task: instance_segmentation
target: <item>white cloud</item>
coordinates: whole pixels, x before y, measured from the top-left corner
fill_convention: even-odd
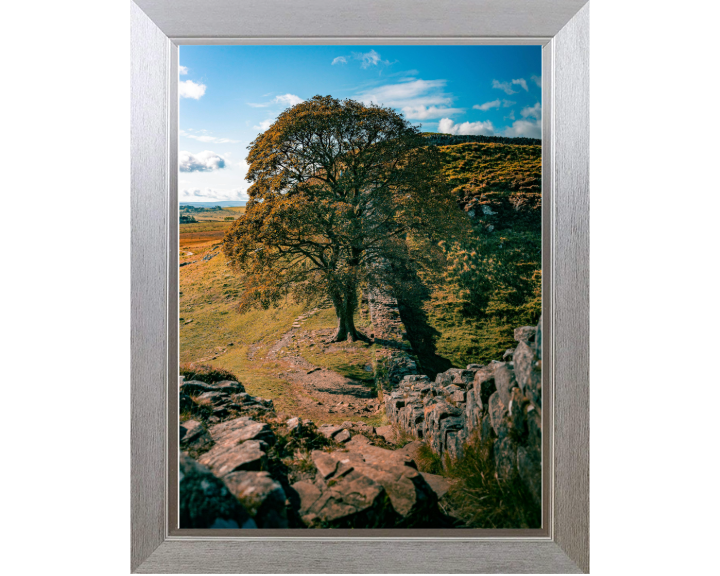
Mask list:
[[[292,106],[299,104],[305,101],[305,100],[296,95],[291,94],[287,93],[289,94],[280,95],[275,98],[273,102],[286,104]]]
[[[346,57],[342,56],[341,56],[334,58],[331,64],[333,65],[342,63],[343,64],[347,64],[347,60]]]
[[[275,104],[285,104],[291,106],[304,102],[305,100],[296,95],[291,94],[287,94],[281,95],[276,96],[273,100],[263,103],[248,103],[248,105],[252,107],[259,108],[269,107]]]
[[[505,107],[503,108],[510,107],[516,104],[516,102],[503,99],[502,101],[498,99],[490,102],[487,102],[481,105],[474,105],[472,109],[476,109],[486,111],[492,108],[500,108],[500,106]]]
[[[506,128],[502,134],[507,137],[516,137],[541,138],[541,120],[538,119],[534,121],[528,120],[518,120],[514,122],[512,126]]]
[[[449,118],[442,118],[438,125],[438,132],[456,135],[492,135],[494,132],[494,127],[490,121],[467,122],[456,124]]]
[[[184,75],[188,74],[188,68],[184,66],[180,65],[179,66],[179,75]]]
[[[497,80],[493,80],[492,87],[496,89],[500,89],[504,91],[509,95],[517,93],[517,91],[513,90],[512,85],[508,82],[500,82]]]
[[[194,82],[190,80],[179,82],[179,96],[182,98],[190,98],[198,100],[205,94],[206,88],[205,84],[199,84]]]
[[[522,109],[521,114],[523,118],[531,117],[537,119],[541,119],[541,105],[538,101],[533,107],[527,107]]]
[[[209,172],[225,168],[226,163],[224,158],[212,151],[205,151],[195,154],[182,150],[179,154],[179,168],[180,172]]]
[[[386,60],[382,60],[380,54],[373,49],[368,52],[364,53],[353,52],[352,56],[356,59],[361,61],[361,68],[365,69],[371,66],[376,66],[382,64],[388,65],[391,63]]]
[[[270,118],[260,122],[258,125],[253,126],[253,128],[259,130],[263,132],[265,131],[274,123],[275,119],[274,118]]]
[[[509,115],[504,117],[504,120],[514,120],[516,119],[514,111],[510,111]]]
[[[487,102],[481,105],[477,105],[477,104],[473,106],[473,109],[481,110],[482,111],[486,111],[493,108],[500,108],[502,102],[498,99],[493,101]]]
[[[541,87],[542,85],[542,81],[541,76],[534,75],[530,78],[538,85],[536,86]]]
[[[514,79],[511,81],[513,85],[519,85],[526,91],[528,91],[528,88],[526,80],[521,78],[522,79]]]
[[[238,140],[234,140],[226,138],[221,138],[213,136],[206,134],[192,134],[184,130],[180,130],[179,134],[188,138],[194,139],[204,143],[213,143],[222,144],[231,143],[233,144],[241,142]]]
[[[460,108],[441,107],[433,106],[424,106],[407,106],[402,108],[402,111],[406,118],[411,119],[423,120],[433,118],[438,118],[442,116],[447,116],[457,114],[464,112],[464,109]]]
[[[366,104],[374,103],[381,105],[401,108],[408,107],[447,105],[451,104],[452,96],[442,92],[447,80],[428,80],[416,79],[394,84],[390,84],[367,90],[356,95],[355,98]]]
[[[514,79],[509,82],[501,82],[497,80],[493,80],[492,87],[496,89],[500,89],[509,95],[517,93],[518,91],[513,89],[513,85],[518,85],[522,87],[525,91],[528,91],[528,88],[526,80],[521,78],[522,79]]]
[[[190,202],[194,201],[198,202],[219,201],[237,201],[248,200],[248,196],[245,189],[240,188],[232,189],[215,189],[210,187],[199,189],[182,189],[180,192],[180,202]]]

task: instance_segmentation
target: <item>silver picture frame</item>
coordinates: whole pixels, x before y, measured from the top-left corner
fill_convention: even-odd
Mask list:
[[[588,67],[589,5],[583,0],[369,0],[361,5],[323,0],[266,0],[262,3],[231,0],[131,0],[131,109],[132,321],[131,416],[131,572],[142,573],[585,573],[589,571],[589,77]],[[260,533],[251,538],[233,531],[182,532],[172,523],[177,500],[177,427],[172,415],[177,413],[178,323],[178,193],[177,189],[178,47],[184,44],[333,44],[540,44],[543,57],[543,318],[547,361],[543,365],[546,406],[545,420],[543,529],[539,531],[463,531],[451,536],[430,531],[354,531],[319,531],[309,536]]]

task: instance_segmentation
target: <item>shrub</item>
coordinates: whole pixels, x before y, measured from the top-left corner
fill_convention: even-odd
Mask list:
[[[201,381],[210,384],[216,382],[225,380],[238,381],[237,377],[229,371],[208,365],[202,364],[185,363],[180,365],[180,375],[185,377],[186,380],[192,380]]]
[[[442,458],[432,450],[428,444],[424,443],[418,448],[416,456],[416,462],[419,469],[423,472],[434,474],[439,474],[443,472]]]
[[[499,480],[495,471],[492,440],[484,441],[475,438],[466,444],[463,458],[448,463],[446,475],[456,479],[449,491],[449,496],[456,511],[469,528],[510,528],[514,529],[527,528],[539,528],[541,524],[541,510],[517,474],[508,480]]]

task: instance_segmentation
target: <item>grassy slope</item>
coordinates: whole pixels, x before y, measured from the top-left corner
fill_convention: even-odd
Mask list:
[[[541,146],[514,145],[491,143],[466,143],[440,147],[444,166],[444,172],[463,206],[471,206],[476,203],[482,204],[481,196],[522,196],[539,202],[541,166]],[[445,369],[451,364],[457,367],[463,367],[471,363],[485,363],[493,359],[498,359],[507,348],[514,347],[513,330],[515,326],[467,317],[462,310],[462,303],[453,292],[441,283],[432,292],[428,299],[418,304],[422,306],[424,319],[423,323],[409,329],[415,328],[419,333],[434,334],[436,356],[432,358],[426,355],[428,367],[433,371]],[[532,322],[528,316],[525,322]]]
[[[453,187],[459,191],[458,187],[467,184],[474,178],[486,184],[483,192],[492,191],[505,191],[509,193],[529,187],[540,178],[541,164],[541,153],[540,146],[513,145],[490,143],[469,143],[440,147],[444,166],[443,171]]]
[[[197,262],[180,268],[180,362],[199,362],[226,369],[235,374],[242,382],[250,394],[273,399],[279,410],[292,411],[294,404],[292,396],[287,394],[288,382],[277,374],[281,368],[279,363],[265,358],[270,347],[290,329],[295,318],[306,311],[305,306],[288,301],[278,308],[270,310],[255,310],[241,314],[237,312],[236,298],[242,288],[242,281],[230,271],[222,252],[207,262],[201,258],[212,251],[213,247],[218,245],[225,231],[231,223],[217,222],[181,224],[181,262]],[[322,353],[305,344],[296,350],[311,363],[334,370],[345,376],[367,381],[367,373],[362,368],[373,360],[370,347],[363,343],[347,344]],[[335,328],[336,320],[333,309],[325,309],[308,320],[303,326],[303,331]],[[358,325],[362,327],[364,322],[358,317]]]

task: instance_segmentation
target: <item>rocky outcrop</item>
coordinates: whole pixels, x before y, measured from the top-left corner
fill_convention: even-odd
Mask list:
[[[378,527],[415,525],[438,514],[436,493],[416,467],[414,461],[401,451],[393,451],[374,446],[363,436],[355,436],[343,449],[330,452],[315,451],[311,456],[318,472],[314,482],[302,481],[291,485],[298,498],[299,511],[302,521],[309,527]]]
[[[180,528],[257,528],[256,524],[241,503],[232,494],[224,482],[194,460],[181,453],[179,471],[179,504]]]
[[[454,459],[462,458],[465,443],[472,437],[492,443],[495,469],[501,479],[518,474],[536,501],[540,501],[541,492],[542,342],[542,318],[537,327],[522,327],[515,330],[518,347],[505,353],[506,362],[494,361],[485,366],[474,364],[464,369],[453,368],[437,375],[434,383],[425,375],[406,375],[386,399],[386,413],[389,420],[399,428],[426,442],[436,454]]]
[[[182,497],[195,504],[186,527],[235,527],[232,523],[262,528],[339,527],[369,528],[429,525],[440,516],[437,490],[444,494],[448,489],[434,477],[431,483],[418,469],[408,450],[391,450],[372,444],[373,440],[383,442],[373,426],[356,422],[316,427],[311,421],[297,417],[278,422],[262,400],[248,396],[238,382],[207,383],[180,379],[180,390],[190,403],[198,403],[205,408],[206,420],[190,419],[179,423],[183,468],[194,472],[181,483]],[[311,473],[306,469],[304,479],[289,483],[284,462],[273,447],[302,444],[303,438],[310,438],[310,445],[327,447],[310,452]],[[228,414],[223,418],[218,417],[217,407],[225,408]],[[199,514],[204,502],[209,507],[207,513]],[[197,454],[197,461],[190,458],[187,453]],[[231,505],[233,499],[240,507]]]

